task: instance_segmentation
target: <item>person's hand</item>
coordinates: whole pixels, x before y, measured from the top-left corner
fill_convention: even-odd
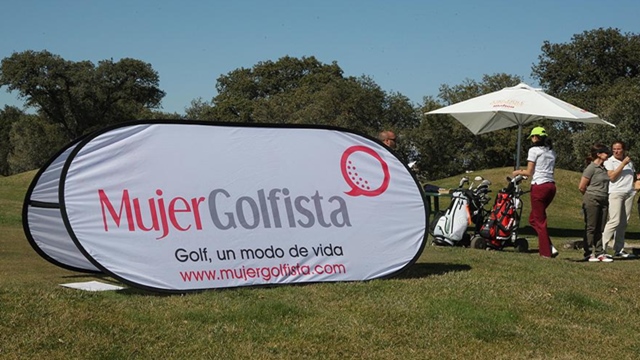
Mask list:
[[[630,163],[631,161],[630,157],[628,156],[627,156],[622,160],[624,161],[622,161],[624,165],[626,165]]]

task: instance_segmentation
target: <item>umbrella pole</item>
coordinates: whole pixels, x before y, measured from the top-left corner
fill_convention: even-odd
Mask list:
[[[520,167],[520,154],[521,142],[522,130],[522,126],[520,123],[518,126],[517,149],[516,150],[516,157],[515,170],[518,170]]]

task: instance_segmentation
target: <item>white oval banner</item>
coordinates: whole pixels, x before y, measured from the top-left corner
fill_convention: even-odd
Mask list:
[[[100,272],[81,252],[74,243],[65,227],[61,214],[59,202],[59,186],[62,169],[69,155],[77,144],[77,142],[73,142],[62,149],[45,164],[33,179],[26,194],[23,206],[23,228],[28,241],[35,251],[46,260],[56,265],[70,270],[84,272]]]
[[[178,292],[214,288],[277,284],[366,280],[395,275],[416,261],[423,248],[427,233],[427,212],[421,188],[406,166],[391,152],[377,141],[344,129],[312,127],[260,126],[198,122],[155,122],[125,124],[90,136],[74,149],[63,169],[60,190],[62,217],[72,239],[89,260],[99,268],[124,282],[145,288]]]

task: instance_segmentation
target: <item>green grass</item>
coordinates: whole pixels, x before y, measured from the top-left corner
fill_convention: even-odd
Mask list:
[[[0,359],[46,358],[51,359],[208,359],[351,359],[590,359],[604,356],[616,359],[637,359],[640,349],[636,336],[640,329],[640,280],[637,276],[640,260],[616,261],[610,264],[580,263],[581,251],[561,249],[561,256],[555,259],[542,259],[534,252],[522,254],[509,250],[501,252],[428,246],[417,263],[400,276],[390,279],[359,282],[219,290],[183,295],[163,295],[129,288],[121,291],[93,293],[59,287],[60,283],[93,280],[113,282],[111,278],[71,272],[50,264],[38,256],[27,243],[21,227],[20,210],[24,194],[34,172],[0,179]],[[549,210],[551,227],[556,232],[555,243],[572,241],[582,228],[579,193],[576,188],[579,173],[558,171],[558,196]],[[495,169],[482,174],[492,181],[494,192],[505,182],[499,179],[509,170]],[[630,235],[637,236],[638,217],[633,215]],[[459,178],[443,179],[440,185],[455,186]],[[533,249],[537,248],[535,236],[525,234]],[[525,220],[529,202],[525,199]]]

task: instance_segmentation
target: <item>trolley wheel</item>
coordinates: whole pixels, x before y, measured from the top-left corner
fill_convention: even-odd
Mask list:
[[[465,247],[469,247],[471,243],[471,235],[467,233],[465,233],[462,238],[458,243],[459,246]]]
[[[524,253],[528,251],[528,241],[524,238],[519,238],[515,240],[514,245],[516,251],[519,252]]]
[[[480,236],[475,236],[471,239],[470,246],[471,248],[484,250],[486,247],[486,240]]]

